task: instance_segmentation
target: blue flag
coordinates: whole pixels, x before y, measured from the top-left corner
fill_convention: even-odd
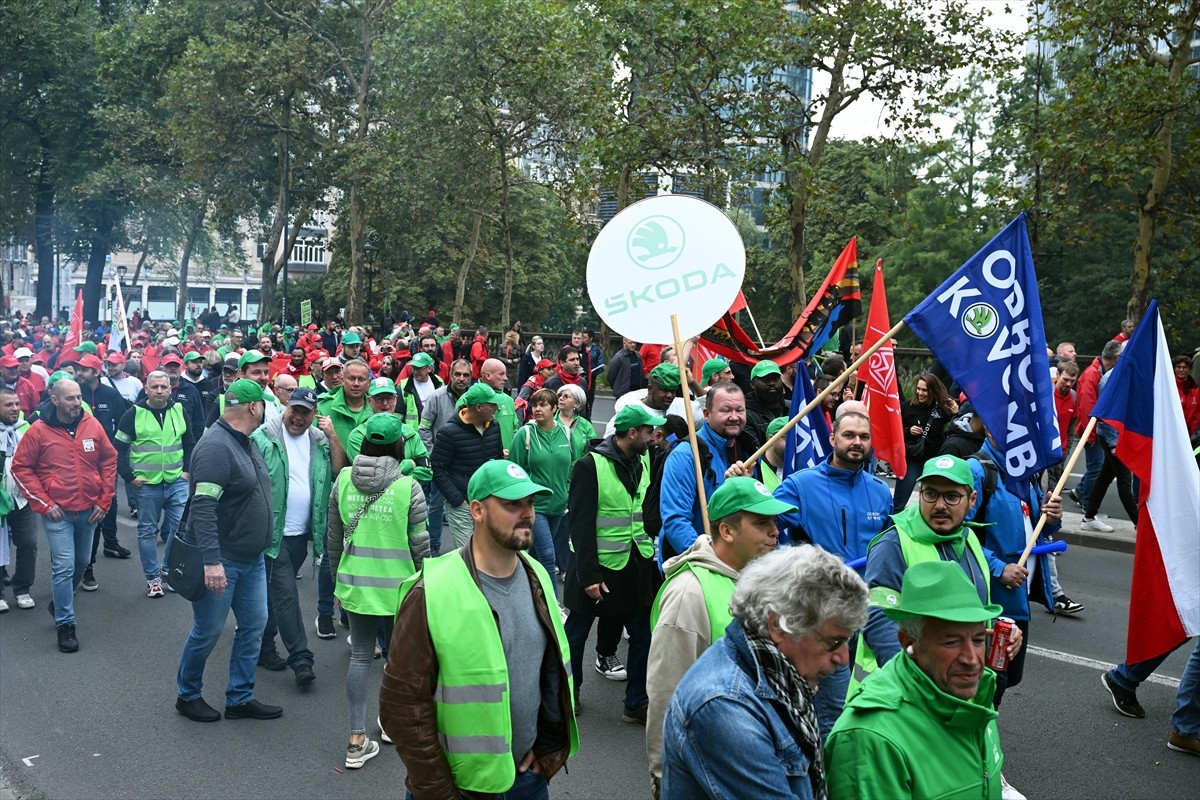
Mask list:
[[[823,410],[818,406],[811,411],[789,431],[786,437],[785,453],[780,479],[793,472],[816,465],[824,461],[831,451],[830,432]],[[792,398],[790,416],[794,417],[801,409],[817,396],[810,378],[807,364],[801,361],[797,363],[795,382]]]
[[[1036,472],[1062,460],[1037,283],[1024,217],[1022,213],[903,319],[926,345],[966,393],[1005,457],[1004,471],[1006,483],[1015,488]]]

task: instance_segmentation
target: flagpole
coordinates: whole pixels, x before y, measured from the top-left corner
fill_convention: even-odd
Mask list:
[[[1091,417],[1068,460],[1064,466],[1060,477],[1051,494],[1060,497],[1067,481],[1098,421],[1096,417]],[[1016,562],[1018,566],[1024,566],[1047,520],[1047,515],[1043,504],[1043,509],[1036,524],[1018,561]],[[1083,498],[1084,502],[1087,503],[1087,498]]]
[[[686,364],[683,360],[683,350],[677,316],[672,313],[671,320],[675,350],[680,360],[680,397],[683,401],[688,432],[688,440],[692,450],[698,501],[703,522],[703,534],[709,533],[709,521],[706,496],[703,481],[700,452],[697,438],[690,391],[686,376]]]
[[[744,309],[747,313],[754,329],[760,345],[760,349],[765,349],[765,343],[756,322],[752,312],[749,307],[748,302],[747,302]]]
[[[872,355],[893,339],[906,327],[902,319],[894,325],[888,332],[869,348],[863,351],[859,358],[855,361],[812,400],[787,422],[783,428],[770,438],[756,451],[738,465],[748,473],[753,466],[780,438],[784,436],[811,411],[820,405],[827,396],[838,390],[861,365],[867,362]]]

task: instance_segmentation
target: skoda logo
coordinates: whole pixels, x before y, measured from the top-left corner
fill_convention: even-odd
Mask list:
[[[756,490],[762,495],[769,497],[772,497],[771,491],[767,489],[764,484],[756,481],[754,485]]]
[[[516,479],[523,480],[527,478],[527,475],[521,467],[515,464],[508,464],[507,471],[510,476]]]
[[[627,239],[627,251],[632,262],[643,269],[654,271],[664,269],[677,261],[683,253],[685,245],[685,236],[682,226],[671,217],[663,215],[653,215],[642,220],[633,227]]]
[[[961,319],[962,326],[965,332],[974,338],[983,339],[992,336],[997,330],[999,323],[999,315],[994,307],[986,303],[976,303],[967,308]]]
[[[935,466],[940,469],[947,469],[953,467],[953,460],[949,457],[944,457],[939,459],[935,462]]]

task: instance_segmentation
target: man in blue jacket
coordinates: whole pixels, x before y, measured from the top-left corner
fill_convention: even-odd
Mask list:
[[[851,411],[837,418],[831,438],[833,453],[825,463],[789,474],[774,492],[775,498],[797,508],[776,517],[782,540],[789,536],[793,543],[810,542],[848,561],[865,557],[870,541],[888,526],[893,507],[891,492],[888,486],[868,469],[871,446],[870,419],[862,413]],[[815,703],[823,741],[841,714],[851,677],[850,665],[844,664],[822,679]],[[852,655],[857,644],[856,636],[850,643]]]

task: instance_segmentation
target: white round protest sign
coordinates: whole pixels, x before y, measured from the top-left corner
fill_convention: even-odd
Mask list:
[[[650,198],[631,205],[606,224],[592,246],[588,260],[587,283],[589,297],[598,314],[611,329],[637,342],[668,343],[674,340],[670,317],[676,314],[682,340],[700,334],[718,320],[731,306],[741,288],[745,272],[745,249],[738,230],[720,209],[700,199],[681,195],[666,195]]]

